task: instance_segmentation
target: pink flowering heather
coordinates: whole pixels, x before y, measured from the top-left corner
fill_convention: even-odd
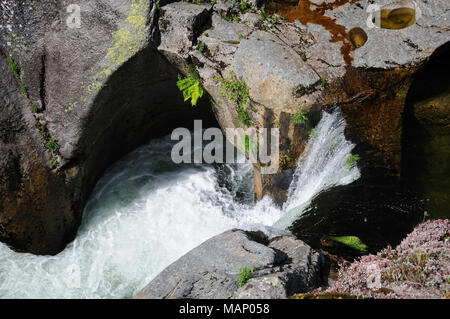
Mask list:
[[[419,225],[394,249],[388,247],[375,255],[367,255],[352,263],[341,266],[337,280],[333,286],[327,289],[324,293],[344,293],[363,298],[450,298],[450,223],[448,219],[428,221]]]

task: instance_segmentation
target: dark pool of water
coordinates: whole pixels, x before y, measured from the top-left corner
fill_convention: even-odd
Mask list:
[[[409,184],[392,180],[378,183],[359,180],[349,185],[336,187],[331,190],[318,194],[312,201],[311,205],[306,210],[293,224],[290,229],[297,237],[314,247],[322,249],[334,255],[340,256],[350,260],[368,253],[376,253],[388,245],[395,246],[419,223],[428,218],[424,213],[427,209],[428,201]],[[332,236],[356,236],[369,247],[366,252],[362,252],[331,240]]]

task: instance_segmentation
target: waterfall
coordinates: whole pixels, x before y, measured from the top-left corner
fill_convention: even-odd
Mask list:
[[[288,198],[282,208],[286,212],[283,216],[275,225],[281,228],[287,228],[310,202],[319,193],[338,185],[346,185],[360,178],[360,172],[355,163],[348,163],[352,155],[351,152],[355,145],[345,139],[344,131],[345,129],[345,121],[336,107],[331,113],[323,112],[321,120],[313,131],[303,153],[299,159],[291,184],[288,191]]]
[[[346,159],[351,156],[352,144],[345,140],[344,133],[345,123],[337,110],[330,113],[324,113],[299,162],[289,193],[289,197],[283,209],[279,209],[268,196],[255,204],[252,199],[253,190],[252,167],[250,163],[215,165],[193,164],[176,165],[170,161],[170,151],[175,142],[168,137],[156,139],[132,152],[112,166],[98,182],[84,211],[83,220],[75,240],[56,256],[41,256],[14,252],[5,245],[0,243],[0,298],[121,298],[133,296],[164,268],[188,251],[209,238],[231,228],[240,228],[250,230],[262,229],[273,235],[281,233],[288,226],[316,194],[337,185],[348,184],[360,176],[356,166],[347,164]]]

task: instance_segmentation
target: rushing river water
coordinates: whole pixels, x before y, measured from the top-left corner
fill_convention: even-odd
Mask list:
[[[130,153],[111,167],[99,181],[85,209],[82,223],[75,240],[56,256],[40,256],[14,252],[5,245],[0,243],[0,297],[7,298],[115,298],[132,297],[164,268],[188,251],[207,239],[230,228],[255,229],[264,229],[272,235],[283,232],[294,222],[302,210],[297,207],[307,207],[312,198],[319,193],[334,186],[348,184],[361,177],[358,168],[347,163],[354,145],[345,140],[344,133],[345,124],[337,110],[332,113],[324,113],[300,161],[290,188],[288,201],[281,210],[267,197],[255,204],[253,200],[253,180],[251,163],[221,165],[189,164],[175,165],[170,158],[171,149],[175,142],[168,137],[154,140]]]

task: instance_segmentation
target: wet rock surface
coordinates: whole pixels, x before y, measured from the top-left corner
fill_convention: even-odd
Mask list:
[[[326,263],[325,257],[301,241],[289,236],[278,237],[269,241],[262,232],[247,232],[240,230],[231,230],[211,238],[189,252],[166,268],[145,287],[135,298],[279,298],[285,298],[297,292],[307,292],[319,286],[322,282],[322,272]],[[238,282],[240,271],[244,266],[252,272],[252,278],[240,288]]]

